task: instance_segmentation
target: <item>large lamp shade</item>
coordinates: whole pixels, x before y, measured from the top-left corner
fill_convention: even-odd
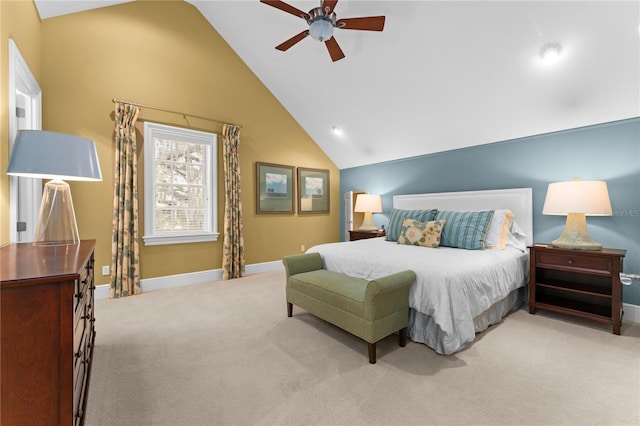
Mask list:
[[[552,242],[553,246],[565,248],[588,250],[600,250],[602,245],[593,241],[588,232],[586,222],[586,216],[612,216],[612,210],[606,182],[602,181],[581,181],[576,177],[572,181],[549,183],[542,213],[546,215],[567,215],[565,228],[561,236]]]

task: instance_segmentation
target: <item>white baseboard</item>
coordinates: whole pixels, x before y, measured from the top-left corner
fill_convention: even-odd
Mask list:
[[[159,277],[140,280],[141,291],[146,292],[164,289],[184,286],[206,282],[217,281],[222,279],[222,269],[213,270]],[[273,261],[247,265],[245,271],[247,275],[273,271],[283,270],[284,267],[281,261]],[[110,284],[105,284],[101,285],[97,285],[94,294],[95,299],[105,299],[109,297],[109,292]]]
[[[640,305],[635,305],[631,304],[623,303],[623,309],[624,313],[623,318],[623,322],[629,322],[640,323]]]

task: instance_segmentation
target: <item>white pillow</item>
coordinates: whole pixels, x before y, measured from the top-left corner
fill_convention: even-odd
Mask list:
[[[511,221],[514,216],[510,210],[506,209],[496,209],[494,213],[488,229],[485,241],[485,247],[489,249],[498,249],[503,250],[506,246],[509,232],[511,225]]]
[[[520,228],[515,221],[512,221],[511,227],[507,239],[507,245],[514,248],[518,249],[523,252],[525,252],[527,248],[527,242],[526,244],[527,237],[524,232]]]

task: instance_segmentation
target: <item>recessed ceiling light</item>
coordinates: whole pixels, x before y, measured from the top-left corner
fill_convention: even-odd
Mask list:
[[[337,136],[341,136],[343,135],[343,131],[339,127],[333,126],[332,125],[332,130],[333,134]]]
[[[544,45],[540,51],[540,57],[546,62],[550,63],[554,62],[558,60],[562,53],[562,46],[556,43],[549,43]]]

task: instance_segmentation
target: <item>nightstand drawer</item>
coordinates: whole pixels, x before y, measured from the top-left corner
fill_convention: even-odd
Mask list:
[[[536,263],[538,267],[543,267],[547,265],[552,266],[557,266],[575,269],[580,269],[611,272],[611,259],[607,257],[597,256],[591,256],[564,254],[556,253],[538,252],[536,258]]]

